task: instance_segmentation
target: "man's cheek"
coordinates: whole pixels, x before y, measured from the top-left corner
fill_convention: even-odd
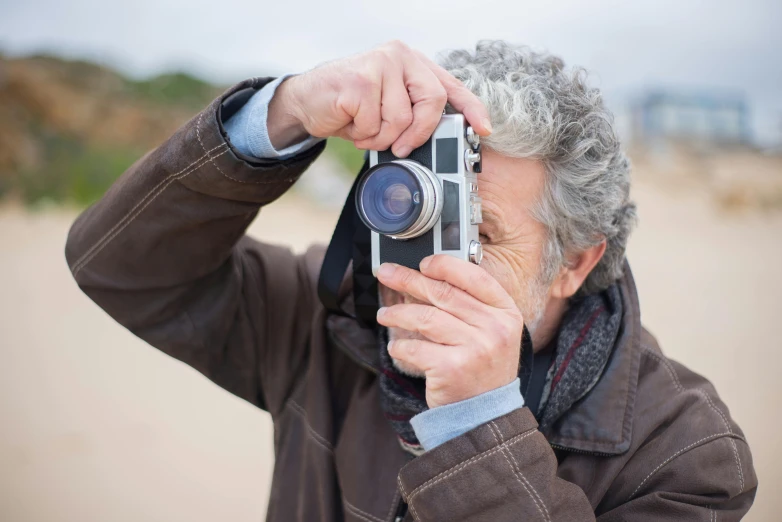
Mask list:
[[[486,270],[492,277],[494,277],[511,297],[515,299],[518,293],[518,280],[513,270],[506,261],[505,256],[501,255],[499,248],[489,245],[484,248],[484,256],[480,266]]]

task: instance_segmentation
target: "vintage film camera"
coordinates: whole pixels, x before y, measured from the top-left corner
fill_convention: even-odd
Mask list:
[[[430,139],[404,159],[398,159],[389,151],[370,151],[370,167],[359,181],[356,194],[356,205],[359,216],[371,231],[372,272],[376,275],[380,265],[385,262],[392,262],[418,270],[420,261],[426,256],[443,253],[479,264],[482,258],[482,247],[479,239],[478,224],[482,222],[481,199],[478,195],[477,175],[481,172],[480,140],[461,114],[444,114]]]

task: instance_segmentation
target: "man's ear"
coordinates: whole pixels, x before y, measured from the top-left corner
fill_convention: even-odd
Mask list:
[[[606,249],[606,241],[604,240],[598,244],[569,259],[568,266],[561,269],[551,288],[550,293],[553,298],[566,299],[571,297],[576,293],[592,270],[601,259]]]

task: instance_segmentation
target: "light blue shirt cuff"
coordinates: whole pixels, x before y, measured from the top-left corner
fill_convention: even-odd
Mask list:
[[[410,422],[419,441],[425,450],[430,450],[481,425],[491,421],[525,405],[520,390],[520,382],[518,378],[507,385],[463,401],[431,409],[414,416]]]
[[[285,159],[305,151],[324,139],[311,136],[298,143],[279,151],[273,147],[268,134],[267,121],[269,104],[278,86],[291,75],[285,75],[267,84],[252,96],[239,111],[224,124],[224,128],[234,148],[241,153],[259,159]]]

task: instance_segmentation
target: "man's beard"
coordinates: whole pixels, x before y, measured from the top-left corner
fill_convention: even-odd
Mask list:
[[[518,303],[525,325],[533,338],[534,333],[542,321],[546,305],[549,287],[538,275],[530,280],[522,303]],[[402,294],[382,286],[379,292],[380,306],[387,306],[403,303],[422,303],[407,294]],[[399,339],[413,339],[428,340],[426,337],[416,332],[412,332],[396,327],[388,327],[388,341]],[[392,357],[392,363],[399,372],[412,377],[425,378],[424,371],[404,361],[398,360]]]

